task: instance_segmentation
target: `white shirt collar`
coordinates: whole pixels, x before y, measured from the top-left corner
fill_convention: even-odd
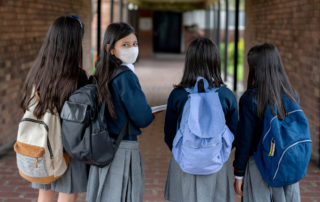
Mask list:
[[[135,66],[132,64],[127,64],[123,63],[122,65],[124,65],[128,67],[128,68],[134,72],[135,72]]]

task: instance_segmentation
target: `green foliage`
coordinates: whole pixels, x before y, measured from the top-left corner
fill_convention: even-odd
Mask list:
[[[238,81],[243,81],[244,71],[244,40],[242,37],[239,41],[238,46],[238,75],[237,77]],[[234,42],[230,42],[228,46],[228,60],[227,65],[228,63],[227,70],[228,75],[234,75]],[[224,43],[220,43],[220,47],[221,63],[222,71],[224,71],[224,57],[225,57],[224,53],[225,45]]]
[[[95,66],[93,65],[91,73],[91,75],[94,75],[95,71]]]

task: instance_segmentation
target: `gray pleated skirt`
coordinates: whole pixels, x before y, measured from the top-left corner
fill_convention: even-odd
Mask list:
[[[70,158],[70,160],[67,171],[65,173],[62,177],[50,184],[47,184],[43,185],[43,184],[32,183],[32,188],[39,189],[49,190],[49,189],[57,192],[68,193],[68,194],[73,193],[77,193],[86,192],[88,175],[88,166],[84,163],[80,161]]]
[[[165,190],[165,199],[171,202],[234,202],[233,177],[231,163],[230,159],[227,161],[219,172],[209,175],[193,175],[183,172],[173,157],[172,157],[170,161],[166,185]]]
[[[255,162],[254,157],[250,157],[247,165],[246,172],[244,177],[243,192],[243,202],[296,202],[300,202],[300,197],[299,182],[288,186],[280,187],[271,187],[267,184],[266,184],[261,175]]]
[[[137,141],[122,141],[119,146],[119,148],[111,164],[105,167],[101,168],[95,166],[91,166],[90,168],[87,191],[87,201],[92,202],[142,202],[144,193],[144,169],[141,157],[139,150]]]

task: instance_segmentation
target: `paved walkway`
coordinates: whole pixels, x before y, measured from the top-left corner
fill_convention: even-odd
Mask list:
[[[140,148],[144,162],[145,168],[145,202],[161,202],[165,201],[163,197],[167,171],[169,160],[171,154],[164,143],[163,138],[164,112],[157,115],[153,123],[147,128],[143,130],[143,135],[139,137]],[[154,60],[141,60],[136,68],[136,72],[140,80],[142,87],[146,94],[149,102],[152,106],[165,103],[173,85],[178,83],[182,75],[183,65],[183,61],[176,59],[164,62],[159,59]],[[20,178],[17,172],[14,152],[12,151],[8,154],[0,159],[0,202],[35,202],[37,197],[37,192],[30,188],[29,183]],[[301,181],[300,186],[302,202],[320,202],[320,169],[311,163],[308,170],[308,175]],[[84,201],[85,195],[80,193],[77,201],[80,202]],[[237,196],[237,202],[240,202],[240,198]]]

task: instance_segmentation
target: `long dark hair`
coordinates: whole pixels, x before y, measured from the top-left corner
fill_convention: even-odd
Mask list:
[[[201,37],[192,41],[186,53],[184,73],[181,82],[174,87],[181,88],[189,88],[194,86],[197,80],[197,77],[200,76],[204,77],[209,83],[209,88],[213,88],[215,84],[218,89],[223,82],[221,76],[221,66],[219,50],[218,49],[214,42],[213,43],[210,39]]]
[[[38,103],[33,113],[38,118],[42,117],[47,110],[54,114],[56,108],[60,113],[64,102],[77,87],[77,82],[82,64],[82,40],[84,32],[83,25],[77,17],[65,16],[61,16],[54,21],[50,26],[41,48],[34,63],[27,76],[22,92],[22,98],[20,106],[23,110],[27,110],[30,105],[31,100],[36,96],[32,95],[32,90],[35,89]]]
[[[98,81],[99,91],[99,98],[100,104],[104,98],[105,102],[106,101],[108,109],[109,114],[112,118],[116,118],[116,114],[114,110],[114,106],[111,94],[109,88],[109,84],[112,78],[114,72],[122,63],[120,59],[111,54],[111,50],[115,47],[115,43],[119,40],[135,32],[133,27],[126,23],[111,23],[107,28],[105,32],[104,37],[101,53],[96,63],[96,70],[95,75]],[[108,50],[106,50],[107,44],[108,46]]]
[[[282,99],[283,92],[291,99],[297,103],[297,95],[295,91],[292,87],[287,76],[279,53],[277,48],[273,45],[268,43],[262,43],[254,46],[250,49],[247,56],[249,68],[249,74],[247,84],[247,89],[256,87],[258,89],[257,98],[257,114],[260,119],[263,119],[265,110],[268,104],[273,106],[275,105],[277,109],[277,114],[280,119],[285,119],[286,111]],[[272,106],[271,107],[273,115],[275,113]]]

